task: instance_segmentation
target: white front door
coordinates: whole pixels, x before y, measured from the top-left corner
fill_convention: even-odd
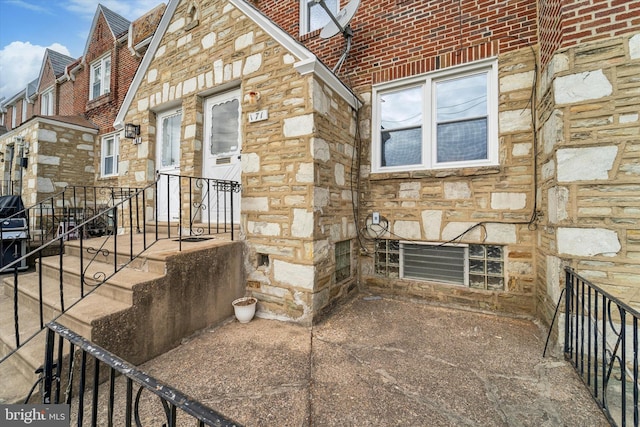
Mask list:
[[[240,90],[235,90],[207,98],[205,102],[205,134],[203,168],[203,177],[240,183],[241,177],[241,148],[242,144],[241,125]],[[240,192],[231,193],[220,191],[223,186],[209,185],[209,191],[203,194],[203,204],[212,208],[202,212],[202,222],[231,223],[231,207],[233,203],[233,222],[238,224],[240,215]]]
[[[159,174],[177,175],[168,177],[161,175],[158,184],[158,221],[171,221],[179,219],[180,199],[180,181],[178,176],[180,173],[180,153],[181,131],[181,109],[164,112],[158,115],[157,126],[156,160],[157,170]]]

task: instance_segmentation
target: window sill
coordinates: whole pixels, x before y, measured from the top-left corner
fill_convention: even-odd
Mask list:
[[[501,166],[484,166],[482,167],[471,167],[451,169],[420,170],[400,172],[372,172],[368,178],[373,181],[395,179],[410,179],[433,178],[460,177],[491,175],[493,175],[501,173]]]
[[[86,106],[87,110],[93,109],[110,102],[111,100],[111,92],[105,94],[93,99],[88,101]]]

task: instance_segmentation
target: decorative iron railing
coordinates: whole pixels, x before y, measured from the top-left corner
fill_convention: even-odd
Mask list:
[[[144,373],[120,358],[55,322],[50,322],[47,326],[47,332],[45,354],[41,380],[41,398],[43,404],[70,404],[71,425],[114,425],[123,426],[162,425],[170,426],[183,425],[212,426],[241,426],[235,422],[173,388]]]
[[[182,240],[206,234],[230,233],[233,241],[233,209],[223,213],[214,213],[218,223],[203,223],[202,218],[210,218],[203,214],[214,206],[216,211],[227,206],[233,207],[233,199],[239,195],[240,185],[234,182],[192,177],[168,176],[179,184],[177,194],[172,194],[162,203],[158,203],[158,198],[165,191],[162,174],[157,181],[144,188],[136,189],[107,188],[105,197],[96,197],[96,187],[74,187],[22,212],[15,213],[14,217],[28,217],[28,223],[47,224],[46,229],[56,228],[55,234],[43,232],[40,246],[33,250],[24,250],[28,239],[13,238],[0,240],[0,253],[3,257],[0,273],[13,273],[10,279],[4,278],[6,287],[11,281],[10,290],[13,299],[14,339],[11,352],[0,356],[0,364],[40,332],[48,321],[55,320],[121,270],[126,267],[160,239],[174,239],[179,241],[178,250],[182,250]],[[34,258],[38,279],[36,302],[39,326],[23,326],[19,293],[23,287],[21,270],[28,268],[25,262]],[[57,314],[52,318],[44,313],[52,308],[46,306],[43,299],[44,269],[44,258],[56,253],[58,275],[55,286],[57,306],[52,309]],[[67,240],[78,240],[80,256],[79,265],[68,275],[69,262],[65,266],[64,247]],[[164,222],[158,219],[158,211],[168,213],[177,213],[178,223],[173,217]],[[142,244],[134,244],[134,232],[142,235]],[[100,261],[101,270],[89,269],[96,261]],[[0,235],[9,233],[0,223]],[[71,283],[70,277],[78,277],[77,283]],[[150,233],[147,227],[150,223],[154,226]],[[52,291],[49,277],[48,292]],[[75,203],[68,203],[71,195]],[[101,235],[103,239],[91,239]],[[54,212],[62,212],[59,217]]]
[[[206,234],[231,233],[231,239],[234,240],[234,224],[238,218],[234,210],[238,209],[241,185],[234,181],[166,174],[159,174],[155,189],[156,210],[158,218],[156,224],[159,230],[166,232],[169,237],[173,234],[195,236]],[[188,224],[188,233],[184,232],[181,224]],[[178,224],[178,229],[172,231],[172,224]]]
[[[567,267],[566,273],[564,355],[572,364],[591,392],[593,396],[613,425],[638,427],[640,423],[639,404],[640,376],[639,367],[640,313],[601,288],[584,279]]]

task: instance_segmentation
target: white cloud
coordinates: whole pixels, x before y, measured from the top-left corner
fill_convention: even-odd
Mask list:
[[[34,45],[28,42],[14,41],[0,50],[0,98],[4,97],[8,98],[25,88],[28,83],[38,77],[42,63],[46,47]],[[69,50],[65,46],[55,43],[47,47],[51,49],[69,56]]]

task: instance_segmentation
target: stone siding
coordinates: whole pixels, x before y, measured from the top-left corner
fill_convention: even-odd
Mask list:
[[[564,274],[555,272],[565,266],[573,267],[583,276],[635,308],[640,308],[640,280],[638,274],[640,263],[640,130],[640,79],[640,33],[587,43],[559,51],[553,57],[541,76],[540,121],[541,147],[539,151],[541,208],[548,213],[543,219],[539,235],[538,297],[541,317],[550,322],[555,303],[564,284]]]
[[[532,123],[531,98],[535,75],[535,58],[531,49],[527,48],[498,56],[499,82],[499,167],[464,168],[396,173],[371,173],[368,161],[371,157],[368,147],[363,154],[363,184],[361,203],[361,225],[371,224],[370,215],[376,210],[388,223],[388,230],[380,237],[387,239],[443,243],[450,241],[457,243],[495,244],[504,246],[505,290],[482,290],[459,286],[381,276],[376,273],[373,243],[367,245],[368,256],[362,258],[361,278],[364,284],[374,291],[383,290],[406,296],[415,296],[434,301],[520,314],[531,314],[535,312],[535,223],[528,224],[534,216],[535,203],[534,158],[535,147]],[[361,124],[370,139],[371,113],[367,111]]]
[[[94,176],[94,171],[92,167],[94,154],[93,149],[97,130],[89,128],[54,122],[45,118],[35,118],[23,127],[15,131],[0,136],[0,146],[4,152],[8,144],[15,146],[14,137],[18,136],[23,138],[29,145],[26,155],[28,159],[28,166],[24,169],[18,166],[19,149],[16,148],[12,166],[8,165],[8,158],[3,162],[2,169],[5,175],[11,168],[12,174],[11,179],[19,181],[22,172],[23,191],[22,195],[25,206],[30,206],[60,191],[68,185],[83,185],[93,182]]]
[[[204,100],[214,94],[236,89],[241,91],[242,129],[242,166],[241,233],[247,244],[245,263],[248,291],[259,299],[260,316],[291,319],[310,325],[314,316],[346,293],[355,282],[356,258],[352,257],[352,276],[337,283],[333,273],[334,243],[355,237],[349,178],[354,150],[355,119],[348,103],[310,74],[302,76],[293,68],[297,59],[258,26],[225,1],[211,0],[199,3],[197,22],[191,21],[188,12],[189,1],[179,3],[140,85],[124,121],[141,124],[141,144],[121,146],[120,182],[124,187],[149,183],[155,179],[156,113],[177,108],[182,108],[180,171],[185,175],[202,176]],[[248,113],[267,109],[269,119],[249,124]],[[250,103],[248,94],[253,91],[260,92],[260,99],[256,105]]]

